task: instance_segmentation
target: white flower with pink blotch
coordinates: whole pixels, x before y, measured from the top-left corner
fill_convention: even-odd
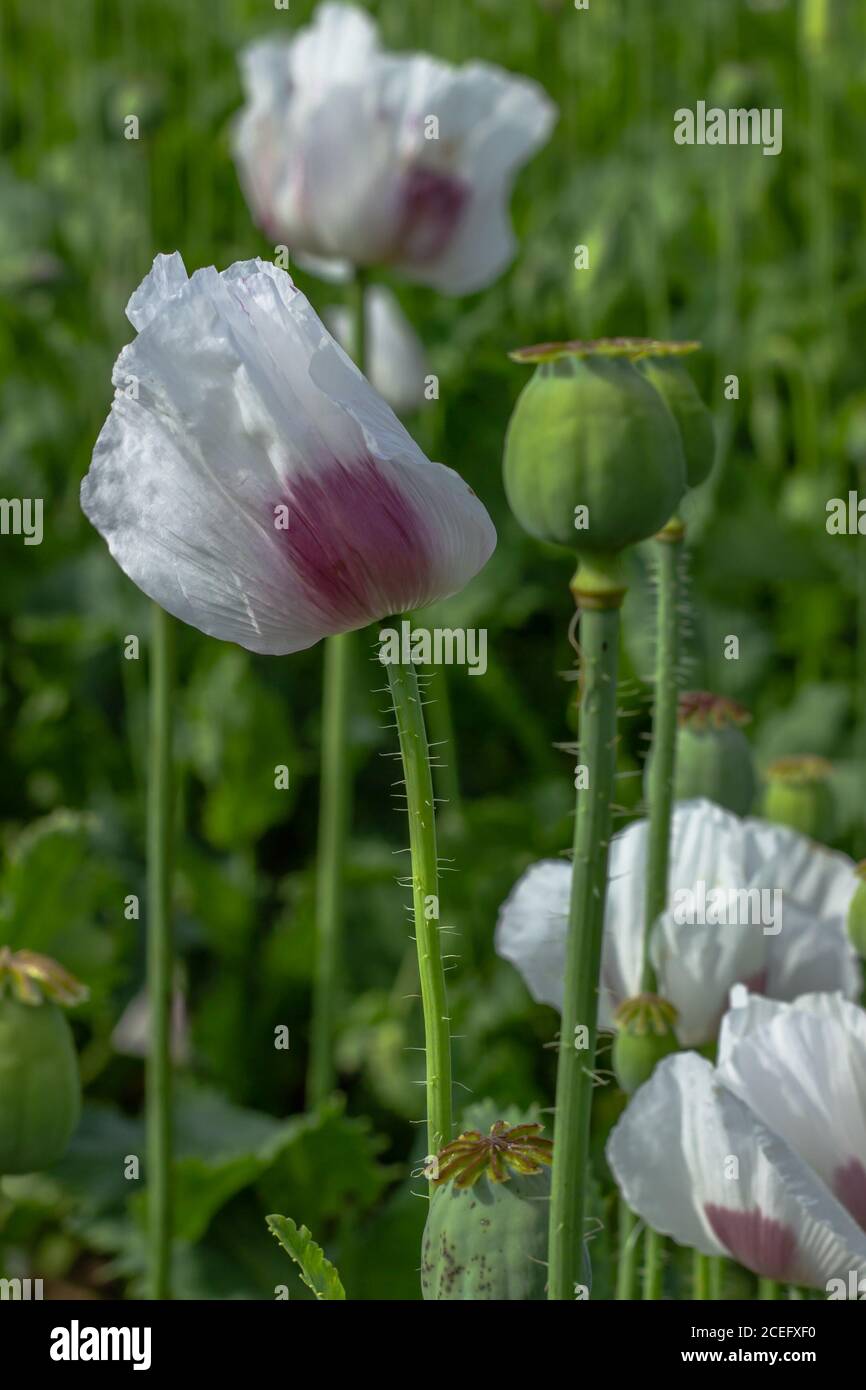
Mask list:
[[[126,308],[138,336],[121,353],[114,369],[115,398],[81,489],[82,506],[121,568],[147,595],[176,617],[216,637],[260,653],[282,654],[307,648],[324,637],[430,603],[461,590],[488,560],[496,543],[495,529],[482,503],[453,469],[429,461],[331,336],[287,274],[264,261],[239,262],[220,274],[211,266],[188,278],[180,255],[159,256]]]
[[[866,1014],[839,995],[815,993],[785,1004],[754,997],[738,986],[721,1029],[718,1067],[692,1052],[666,1058],[634,1096],[609,1138],[606,1155],[626,1201],[653,1229],[705,1254],[730,1256],[759,1276],[825,1289],[829,1279],[860,1282],[866,1269]]]
[[[862,975],[846,929],[847,908],[858,882],[853,861],[786,827],[739,817],[703,799],[676,804],[673,817],[667,910],[653,927],[649,950],[658,978],[658,991],[678,1009],[677,1036],[682,1046],[696,1046],[715,1039],[732,985],[742,983],[769,996],[789,1000],[808,991],[841,991],[848,999],[859,997]],[[496,951],[518,968],[535,999],[562,1008],[571,866],[563,860],[538,862],[525,872],[502,907],[496,932]],[[637,821],[611,842],[599,1000],[599,1027],[611,1027],[617,1005],[641,992],[642,949],[645,914],[647,821]],[[729,921],[694,920],[678,908],[683,893],[700,905],[719,889],[730,902]],[[778,924],[758,921],[762,891],[781,908]]]
[[[291,40],[262,39],[243,50],[241,65],[246,102],[235,123],[232,146],[242,185],[255,219],[269,238],[308,258],[309,267],[333,278],[345,278],[352,266],[387,266],[410,279],[455,295],[487,286],[512,260],[516,245],[507,205],[517,169],[545,142],[555,121],[557,109],[537,83],[479,61],[458,68],[423,54],[397,55],[382,51],[374,21],[355,6],[329,3],[318,7],[312,23]]]

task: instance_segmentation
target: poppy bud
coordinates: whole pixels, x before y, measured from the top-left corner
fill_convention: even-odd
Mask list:
[[[858,885],[850,902],[848,913],[848,934],[854,948],[862,958],[866,959],[866,859],[858,864],[855,871],[859,879]]]
[[[613,1065],[618,1083],[625,1094],[630,1095],[649,1079],[658,1063],[665,1057],[678,1050],[678,1043],[674,1029],[677,1016],[677,1009],[666,1000],[656,995],[644,994],[625,1001],[616,1011],[614,1018],[617,1028],[612,1054]]]
[[[81,1102],[78,1064],[71,1029],[58,1003],[75,1003],[87,993],[55,962],[26,950],[14,954],[6,947],[0,951],[0,1175],[25,1174],[46,1168],[61,1157],[77,1124]]]
[[[766,770],[767,784],[764,796],[762,812],[764,819],[788,826],[804,835],[826,842],[832,837],[834,817],[834,799],[830,781],[832,766],[826,759],[812,755],[782,757],[772,763]]]
[[[629,359],[628,340],[601,340],[591,343],[547,344],[513,353],[516,360],[536,363],[534,374],[521,393],[510,419],[505,447],[504,480],[509,505],[524,529],[538,539],[559,544],[592,556],[609,556],[656,533],[674,512],[686,487],[686,469],[679,429],[660,396]]]
[[[654,387],[665,402],[679,427],[685,460],[688,487],[693,488],[705,481],[712,469],[715,448],[713,416],[703,401],[690,375],[676,356],[651,356],[639,359],[639,370]]]
[[[751,747],[740,727],[752,718],[744,707],[734,700],[702,691],[683,693],[679,700],[674,789],[675,800],[707,799],[739,816],[747,815],[753,803],[756,782]],[[652,759],[651,754],[647,766],[647,777]]]

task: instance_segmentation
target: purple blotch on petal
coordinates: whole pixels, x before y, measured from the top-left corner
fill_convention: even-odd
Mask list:
[[[866,1231],[866,1166],[857,1158],[851,1158],[848,1162],[835,1170],[833,1177],[833,1192],[862,1228]]]
[[[427,524],[406,495],[368,455],[348,466],[334,458],[318,465],[314,473],[300,473],[292,478],[278,502],[288,507],[289,528],[277,532],[306,597],[323,616],[329,631],[348,630],[429,601],[432,538]]]
[[[469,196],[469,187],[463,180],[452,174],[416,166],[409,169],[403,178],[401,189],[400,227],[397,238],[398,255],[411,263],[423,264],[438,257],[447,246],[465,209]]]
[[[796,1236],[793,1230],[777,1220],[765,1216],[757,1207],[749,1211],[736,1210],[709,1203],[703,1208],[715,1236],[742,1265],[763,1277],[781,1280],[793,1278],[795,1270]]]

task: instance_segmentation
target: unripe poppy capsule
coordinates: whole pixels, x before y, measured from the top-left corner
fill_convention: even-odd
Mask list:
[[[505,491],[512,510],[523,528],[538,539],[566,546],[588,556],[613,556],[627,546],[654,535],[674,512],[686,487],[686,469],[679,429],[658,393],[635,367],[628,352],[602,340],[596,343],[548,345],[514,354],[518,360],[536,363],[535,373],[518,398],[508,427],[504,464]]]
[[[712,469],[715,445],[712,414],[703,401],[689,373],[678,358],[673,356],[651,357],[639,359],[639,370],[654,387],[667,405],[679,428],[685,460],[688,488],[694,488],[704,481]]]
[[[832,836],[834,819],[834,797],[830,780],[832,765],[821,757],[810,755],[782,757],[766,768],[767,784],[763,800],[762,815],[767,820],[788,826],[806,836],[827,842]]]
[[[81,1098],[78,1065],[71,1029],[57,1001],[70,1004],[85,996],[87,992],[53,961],[25,950],[14,954],[5,947],[0,953],[0,1175],[26,1174],[47,1168],[61,1157],[79,1120]]]
[[[678,1043],[674,1029],[677,1011],[668,1001],[656,995],[644,994],[625,1001],[618,1009],[615,1016],[617,1031],[612,1048],[612,1061],[618,1083],[625,1094],[630,1095],[649,1079],[658,1063],[665,1057],[678,1050]]]
[[[675,800],[705,798],[739,816],[748,815],[755,796],[756,780],[751,748],[741,726],[750,720],[749,712],[735,700],[701,691],[683,693],[679,699],[674,786]],[[651,753],[647,763],[647,778],[652,761]]]

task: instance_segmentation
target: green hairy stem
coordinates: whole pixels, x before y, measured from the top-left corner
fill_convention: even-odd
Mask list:
[[[652,761],[649,778],[649,815],[643,951],[642,987],[645,992],[656,992],[656,981],[650,955],[652,929],[667,905],[677,726],[678,598],[678,570],[682,541],[681,529],[656,541],[659,569],[654,715],[653,720]],[[661,1296],[663,1239],[648,1228],[645,1240],[643,1299],[657,1300]]]
[[[577,794],[563,1008],[557,1072],[555,1137],[550,1210],[548,1296],[556,1300],[574,1300],[576,1285],[582,1282],[584,1223],[587,1191],[589,1138],[600,965],[615,762],[619,609],[615,607],[584,609],[581,619],[580,761],[588,768],[589,786]]]
[[[395,663],[387,666],[402,759],[409,826],[414,927],[417,950],[425,1034],[428,1153],[430,1157],[451,1140],[452,1116],[451,1041],[440,933],[435,805],[428,743],[417,677],[414,665]]]

